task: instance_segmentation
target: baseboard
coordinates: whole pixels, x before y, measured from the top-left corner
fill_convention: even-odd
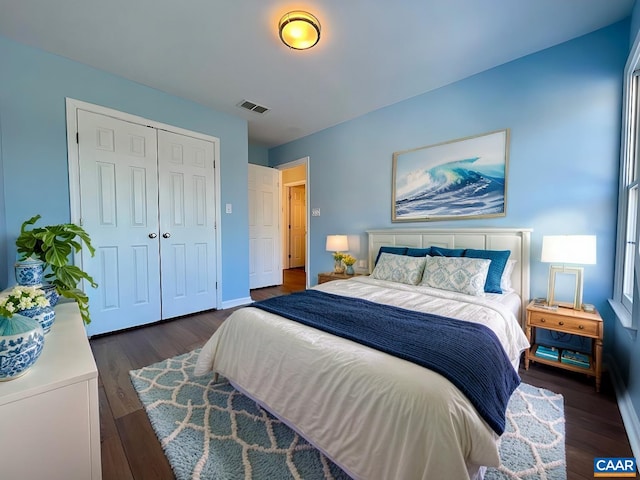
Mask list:
[[[634,408],[630,397],[615,362],[611,356],[607,356],[607,364],[611,380],[614,387],[619,408],[632,451],[635,458],[640,458],[640,420]]]
[[[250,297],[244,297],[246,298],[241,298],[222,302],[221,309],[235,308],[235,307],[248,305],[252,303],[253,303],[253,299]]]

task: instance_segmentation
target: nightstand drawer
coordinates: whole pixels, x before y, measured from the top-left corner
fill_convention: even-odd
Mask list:
[[[588,320],[579,318],[571,318],[566,316],[554,315],[552,313],[530,312],[529,321],[530,326],[534,327],[547,328],[558,331],[559,330],[569,333],[573,333],[584,336],[599,337],[599,326],[598,322]]]

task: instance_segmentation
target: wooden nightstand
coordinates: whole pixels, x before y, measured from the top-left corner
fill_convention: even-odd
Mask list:
[[[357,273],[350,275],[343,273],[328,272],[318,273],[318,284],[320,284],[335,280],[340,280],[353,278],[353,277],[362,275],[361,273]]]
[[[602,361],[603,323],[601,316],[596,312],[592,313],[560,307],[555,311],[533,306],[533,301],[527,307],[527,316],[525,333],[532,347],[525,352],[525,369],[528,369],[530,361],[553,366],[595,377],[596,381],[596,391],[600,392]],[[580,367],[554,360],[539,357],[535,355],[538,345],[532,343],[532,331],[536,327],[558,332],[568,333],[592,339],[592,355],[589,356],[590,364],[589,368]]]

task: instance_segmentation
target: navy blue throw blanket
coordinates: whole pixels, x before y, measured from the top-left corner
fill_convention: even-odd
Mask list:
[[[334,334],[409,361],[439,373],[450,381],[465,394],[482,417],[497,434],[501,435],[505,428],[505,414],[509,398],[520,382],[520,377],[514,369],[495,334],[486,326],[431,314],[413,311],[356,298],[345,297],[314,290],[308,290],[255,302],[253,306],[329,333]]]

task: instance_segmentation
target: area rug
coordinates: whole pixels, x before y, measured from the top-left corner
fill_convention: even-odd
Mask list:
[[[212,375],[197,377],[192,374],[199,350],[188,353],[130,372],[131,379],[178,480],[293,479],[313,480],[318,479],[350,479],[347,475],[316,449],[284,424],[235,389],[222,377],[214,384]],[[564,401],[561,395],[523,383],[517,388],[508,405],[506,430],[500,440],[501,467],[487,469],[484,479],[491,480],[566,480],[564,429]]]

